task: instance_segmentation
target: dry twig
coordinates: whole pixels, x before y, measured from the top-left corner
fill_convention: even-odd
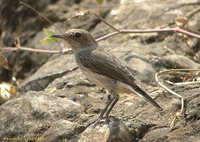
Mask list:
[[[200,71],[200,69],[169,69],[171,70],[167,70],[161,71],[157,73],[156,72],[155,78],[157,83],[163,88],[170,93],[174,95],[180,99],[181,99],[181,108],[180,112],[177,112],[175,116],[174,116],[170,125],[170,130],[173,130],[174,127],[178,118],[180,118],[180,116],[183,116],[184,118],[185,114],[185,101],[183,97],[179,94],[175,92],[170,89],[160,81],[161,76],[165,75],[166,74],[172,74],[172,73],[174,74],[179,71],[186,72],[191,71],[195,72],[193,71]],[[170,82],[171,85],[172,83],[172,85],[175,83]],[[168,82],[170,81],[166,81],[164,82]],[[188,84],[190,83],[185,83]],[[199,81],[198,82],[199,84]]]

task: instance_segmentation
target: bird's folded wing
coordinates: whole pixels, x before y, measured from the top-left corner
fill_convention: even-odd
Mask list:
[[[130,71],[128,70],[126,66],[121,63],[116,57],[112,55],[107,53],[107,52],[100,48],[97,48],[91,51],[87,50],[86,50],[79,52],[79,57],[80,61],[84,67],[85,67],[96,73],[107,76],[114,79],[131,85],[135,80],[132,75]]]

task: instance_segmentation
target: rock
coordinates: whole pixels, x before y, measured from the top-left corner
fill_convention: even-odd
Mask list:
[[[198,142],[200,137],[199,134],[199,126],[198,128],[199,122],[197,123],[192,125],[193,127],[193,128],[189,126],[183,127],[182,127],[178,130],[172,131],[174,132],[169,132],[169,129],[167,128],[161,128],[153,129],[146,133],[144,137],[138,142],[187,142]],[[192,132],[193,133],[195,133],[192,135],[187,135]]]
[[[181,99],[173,98],[170,104],[169,110],[170,108],[171,112],[176,112],[181,109],[182,102]]]
[[[200,64],[197,63],[185,56],[181,55],[167,55],[163,57],[162,56],[161,61],[165,67],[165,68],[176,69],[196,69],[200,68]]]
[[[37,14],[28,8],[24,6],[20,5],[20,0],[14,0],[16,1],[8,0],[1,0],[0,3],[0,18],[1,16],[0,25],[0,46],[3,47],[14,47],[15,45],[16,38],[19,37],[20,39],[21,46],[26,46],[23,44],[27,43],[28,40],[32,40],[32,38],[37,32],[41,30],[43,26],[47,25],[49,23],[44,22]],[[36,71],[36,67],[40,66],[42,62],[33,62],[30,56],[31,55],[35,55],[35,57],[32,56],[32,58],[36,59],[37,54],[36,54],[29,52],[21,53],[23,52],[9,52],[5,53],[2,53],[7,57],[9,64],[13,71],[1,69],[1,66],[0,69],[0,75],[5,77],[0,79],[1,80],[6,81],[11,80],[12,76],[14,76],[18,78],[23,79],[27,76]],[[25,0],[22,2],[25,2],[29,4],[36,9],[41,12],[42,11],[46,8],[49,3],[49,1],[45,1],[41,2],[37,1],[37,0],[34,2],[30,0]]]
[[[24,6],[20,5],[20,0],[13,1],[11,0],[0,0],[0,18],[1,16],[0,25],[0,47],[10,47],[15,46],[14,44],[17,37],[19,36],[20,40],[21,46],[25,47],[41,49],[56,50],[60,51],[59,45],[53,46],[56,44],[50,43],[43,43],[39,41],[45,36],[42,29],[48,27],[50,23],[45,20],[31,9]],[[75,13],[84,10],[80,7],[87,5],[93,5],[93,8],[96,4],[94,0],[94,2],[80,1],[63,0],[59,1],[37,1],[33,2],[30,0],[23,0],[33,8],[40,12],[48,18],[53,23],[59,21],[62,23],[62,26],[57,26],[56,32],[63,32],[67,29],[60,27],[75,28],[84,28],[89,30],[96,26],[100,21],[97,17],[91,14],[78,18],[74,19],[69,22],[66,22],[68,18],[69,19],[77,15]],[[9,64],[12,69],[12,71],[5,70],[0,67],[0,75],[5,75],[5,77],[0,79],[4,81],[10,80],[10,76],[14,76],[18,79],[24,79],[28,77],[35,72],[36,72],[39,67],[44,64],[47,60],[52,54],[48,53],[42,54],[44,53],[26,52],[11,52],[6,54],[7,59],[8,57]],[[110,8],[104,8],[102,11],[102,16],[106,16]],[[64,25],[64,20],[66,23]]]
[[[25,7],[20,5],[20,0],[13,1],[11,0],[1,0],[0,3],[0,15],[1,19],[0,23],[1,31],[2,31],[1,38],[3,42],[3,46],[13,46],[16,36],[19,36],[16,34],[19,34],[21,43],[25,43],[28,39],[29,38],[34,35],[37,31],[40,31],[43,26],[48,24],[41,20],[35,12]],[[41,2],[37,1],[33,2],[30,0],[23,1],[27,3],[36,9],[41,12],[41,11],[45,9],[49,3],[49,1],[45,1]],[[37,23],[37,26],[34,25]],[[14,23],[12,22],[15,21]]]
[[[49,84],[51,82],[55,79],[59,77],[61,77],[72,71],[77,69],[77,65],[75,63],[73,55],[65,54],[67,55],[61,55],[56,58],[51,60],[42,66],[38,71],[23,82],[19,87],[20,90],[24,92],[29,90],[38,91],[39,91],[46,88]]]
[[[44,142],[49,142],[66,141],[75,138],[75,135],[77,135],[83,131],[85,127],[83,126],[81,126],[69,121],[61,119],[62,120],[59,120],[52,124],[50,128],[40,137],[39,137],[37,142],[40,142],[42,140]]]
[[[102,120],[104,121],[103,124],[98,123],[96,126],[91,125],[86,129],[83,132],[80,136],[78,142],[92,142],[96,141],[103,142],[132,142],[132,138],[131,133],[127,126],[120,120],[117,118],[109,116],[106,120]]]
[[[184,141],[195,142],[199,140],[200,125],[199,94],[199,84],[178,87],[170,86],[171,89],[185,98],[187,103],[186,114],[187,126],[178,119],[174,131],[169,132],[169,126],[177,110],[179,111],[179,104],[170,104],[175,97],[166,91],[162,91],[156,95],[155,99],[164,110],[162,113],[158,111],[148,103],[143,101],[134,94],[120,94],[120,99],[110,114],[118,117],[120,121],[111,120],[93,129],[89,128],[80,134],[83,129],[78,123],[84,123],[94,116],[97,117],[105,105],[107,99],[107,95],[103,89],[99,89],[90,83],[79,83],[82,81],[87,81],[76,65],[73,56],[69,54],[63,55],[56,55],[50,58],[45,65],[42,64],[46,61],[46,57],[42,59],[42,52],[39,57],[35,52],[31,57],[29,52],[16,52],[21,54],[13,53],[9,55],[14,59],[9,61],[9,63],[18,64],[17,68],[11,66],[14,76],[17,74],[17,79],[20,78],[30,77],[21,86],[22,91],[39,90],[47,92],[29,92],[17,98],[15,97],[10,99],[0,107],[0,137],[7,138],[19,138],[23,137],[44,138],[48,138],[53,141],[59,140],[63,141],[76,142],[79,134],[85,141],[88,138],[83,136],[86,135],[91,139],[95,136],[105,140],[123,138],[129,142],[129,132],[123,130],[124,126],[121,127],[121,121],[124,122],[130,131],[132,141],[144,141],[149,142],[153,141],[180,142]],[[177,33],[161,33],[131,34],[123,34],[98,42],[106,50],[116,56],[132,70],[136,79],[145,83],[147,87],[143,87],[150,95],[152,92],[146,88],[153,88],[152,91],[163,90],[158,86],[155,88],[150,85],[152,83],[156,84],[154,77],[155,73],[159,71],[170,67],[197,68],[200,66],[191,60],[196,52],[196,57],[197,63],[199,50],[198,42],[192,45],[190,54],[183,49],[188,46],[181,40],[180,36],[176,38]],[[110,24],[121,29],[157,29],[175,26],[173,21],[176,16],[190,14],[191,9],[198,10],[198,2],[193,2],[186,0],[178,0],[175,4],[168,1],[150,2],[143,2],[135,4],[135,2],[128,0],[117,1],[109,0],[101,7],[102,15]],[[0,26],[1,36],[0,44],[4,44],[13,45],[14,38],[15,34],[10,30],[14,29],[14,33],[17,26],[12,27],[13,17],[16,11],[26,15],[20,29],[21,45],[28,47],[35,45],[37,49],[44,44],[37,41],[43,37],[42,31],[36,35],[36,32],[41,30],[47,23],[42,20],[37,14],[25,13],[30,9],[24,8],[15,10],[15,4],[9,0],[4,0],[0,1],[0,14],[3,6],[6,12],[8,10],[7,16],[1,16],[3,19],[8,18],[8,25]],[[32,6],[38,10],[38,5],[40,11],[54,22],[62,22],[76,15],[79,11],[92,9],[96,6],[95,2],[77,0],[73,1],[69,0],[53,0],[41,3],[35,2]],[[88,15],[82,16],[67,22],[67,29],[74,28],[81,28],[89,30],[96,37],[100,36],[109,32],[114,31],[94,16]],[[194,12],[188,22],[189,26],[194,25],[194,29],[198,30],[200,24],[199,15]],[[157,65],[150,61],[153,56],[158,60]],[[9,75],[0,71],[2,79]],[[176,56],[171,54],[187,55],[184,57]],[[163,57],[169,64],[162,62]],[[33,72],[32,69],[37,72],[33,75],[29,75]],[[120,126],[120,133],[115,132]],[[40,65],[43,65],[38,71],[36,71]],[[5,1],[7,6],[1,4]],[[49,43],[44,48],[48,49]],[[0,24],[5,21],[1,19]],[[9,18],[10,13],[14,14]],[[56,45],[51,45],[50,49]],[[36,59],[31,59],[34,55]],[[76,104],[81,104],[79,108]],[[12,6],[11,10],[7,7]],[[68,111],[72,109],[73,113]],[[110,9],[113,12],[109,13]]]
[[[29,91],[28,93],[18,98],[13,98],[8,101],[2,105],[0,107],[0,137],[3,138],[37,138],[39,137],[50,128],[53,123],[60,119],[65,119],[69,121],[73,121],[77,120],[80,113],[83,113],[83,109],[81,105],[65,98],[53,97],[55,96],[48,95],[42,92],[33,92]],[[62,121],[61,121],[63,123],[67,123]]]
[[[169,129],[167,128],[159,128],[161,129],[156,129],[149,132],[144,136],[142,140],[138,141],[141,142],[162,142],[160,141],[165,142],[169,142],[167,135],[169,133]]]

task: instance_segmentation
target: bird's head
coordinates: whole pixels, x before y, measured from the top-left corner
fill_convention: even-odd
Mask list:
[[[97,45],[97,44],[93,37],[88,31],[80,29],[71,29],[62,34],[56,35],[52,35],[52,37],[56,38],[60,38],[68,42],[71,46],[73,50],[80,50],[84,48],[92,47],[96,47]]]

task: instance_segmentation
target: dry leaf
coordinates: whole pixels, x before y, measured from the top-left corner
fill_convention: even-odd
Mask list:
[[[83,16],[90,14],[91,13],[87,10],[82,10],[80,11],[75,13],[75,15],[67,20],[67,22],[71,21],[72,20],[80,17]]]
[[[177,17],[175,20],[177,26],[181,28],[185,28],[184,29],[188,26],[188,19],[186,17],[180,16],[181,17]]]
[[[8,63],[7,58],[2,55],[0,55],[0,65],[4,67],[5,69],[9,70],[9,66]]]
[[[16,92],[16,87],[11,84],[3,82],[3,83],[0,84],[0,104],[2,104],[8,100],[9,98],[10,100],[11,95],[15,94]]]

